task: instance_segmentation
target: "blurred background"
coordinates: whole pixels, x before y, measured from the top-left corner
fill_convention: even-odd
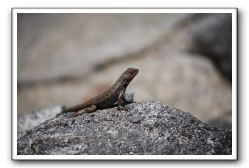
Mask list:
[[[140,70],[138,75],[127,88],[127,92],[135,92],[135,101],[152,100],[159,101],[164,104],[191,113],[196,117],[203,121],[217,126],[231,128],[232,92],[231,86],[232,74],[231,50],[232,44],[232,19],[231,14],[121,14],[52,14],[24,13],[26,14],[18,14],[18,33],[17,37],[18,45],[18,116],[27,115],[40,109],[48,109],[60,105],[75,105],[93,97],[111,86],[117,79],[123,71],[130,67],[138,68]]]

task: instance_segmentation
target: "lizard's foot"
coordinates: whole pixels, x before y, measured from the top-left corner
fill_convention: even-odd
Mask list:
[[[97,107],[94,105],[90,106],[86,108],[85,108],[82,110],[76,112],[69,117],[69,118],[78,116],[84,113],[89,113],[93,112],[97,110]]]
[[[128,112],[128,108],[124,106],[118,106],[118,110],[123,111],[124,111]]]
[[[69,118],[73,118],[78,116],[86,112],[84,111],[86,110],[80,110],[82,111],[74,112],[69,112],[71,113],[64,117]]]
[[[84,110],[80,110],[82,111],[75,112],[75,113],[70,116],[72,117],[76,117],[84,113]]]

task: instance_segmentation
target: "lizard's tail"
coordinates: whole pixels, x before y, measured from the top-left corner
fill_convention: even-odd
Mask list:
[[[85,104],[80,104],[82,105],[78,105],[73,107],[67,108],[65,106],[61,113],[74,112],[80,111],[79,110],[84,108],[87,107]]]
[[[73,108],[66,108],[66,106],[62,106],[61,111],[60,113],[55,116],[58,117],[62,115],[64,113],[71,112],[75,112],[71,110],[74,110],[74,106]]]

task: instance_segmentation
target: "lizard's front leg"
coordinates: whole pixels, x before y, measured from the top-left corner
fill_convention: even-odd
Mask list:
[[[125,101],[124,95],[125,93],[125,89],[123,89],[119,94],[117,100],[118,108],[119,110],[123,110],[127,111],[127,108],[124,107]]]

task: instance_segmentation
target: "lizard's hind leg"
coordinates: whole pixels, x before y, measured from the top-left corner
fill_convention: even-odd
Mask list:
[[[91,105],[91,106],[84,108],[84,109],[77,112],[76,112],[71,116],[69,117],[75,117],[80,115],[84,113],[90,113],[96,111],[97,109],[96,105]]]

